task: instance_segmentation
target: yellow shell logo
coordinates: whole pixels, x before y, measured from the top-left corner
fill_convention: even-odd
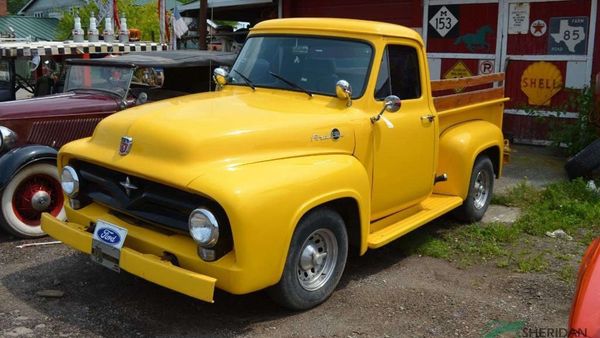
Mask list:
[[[550,105],[551,98],[563,88],[563,81],[561,72],[554,64],[547,62],[536,62],[527,67],[521,77],[521,90],[525,93],[528,98],[528,103],[532,105]]]

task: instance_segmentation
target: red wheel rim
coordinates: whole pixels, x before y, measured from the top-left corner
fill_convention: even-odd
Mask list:
[[[64,199],[62,192],[60,183],[51,176],[44,174],[37,174],[28,177],[19,184],[14,193],[12,200],[13,210],[17,218],[22,222],[30,226],[39,226],[42,212],[48,212],[55,217],[60,213],[63,207]],[[41,211],[34,209],[32,202],[33,195],[39,192],[46,192],[50,198],[50,204],[45,210]]]

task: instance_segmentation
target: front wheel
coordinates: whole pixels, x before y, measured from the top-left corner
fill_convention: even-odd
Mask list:
[[[455,217],[461,221],[468,222],[475,222],[482,219],[491,201],[493,191],[494,179],[494,174],[493,165],[488,156],[481,156],[476,159],[471,175],[469,189],[467,196],[462,206],[456,209],[454,213]]]
[[[0,225],[11,234],[23,238],[33,238],[46,235],[41,228],[41,213],[46,212],[61,220],[66,220],[63,204],[64,200],[56,166],[48,163],[34,163],[23,168],[14,176],[2,192],[1,199]]]
[[[293,310],[303,310],[311,308],[323,302],[332,294],[340,279],[345,266],[348,249],[348,243],[347,234],[344,222],[340,215],[331,209],[323,208],[311,212],[302,218],[294,233],[283,272],[280,282],[269,290],[271,296],[275,301],[283,306]]]

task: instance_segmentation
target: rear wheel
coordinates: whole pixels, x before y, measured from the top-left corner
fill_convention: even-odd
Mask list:
[[[41,228],[41,213],[47,212],[61,220],[65,220],[64,204],[64,198],[59,180],[56,166],[48,163],[35,163],[25,167],[16,174],[2,192],[1,199],[0,225],[10,233],[16,236],[24,238],[33,238],[46,235]]]
[[[488,156],[481,156],[476,159],[473,168],[470,180],[469,191],[463,205],[455,210],[454,214],[457,219],[466,222],[475,222],[481,220],[490,204],[493,192],[494,178],[494,174],[493,165]]]
[[[282,277],[279,283],[269,290],[271,297],[278,303],[292,310],[303,310],[311,308],[323,302],[332,294],[340,279],[345,266],[348,248],[347,234],[344,222],[340,215],[331,209],[322,208],[311,212],[300,221],[294,233]]]

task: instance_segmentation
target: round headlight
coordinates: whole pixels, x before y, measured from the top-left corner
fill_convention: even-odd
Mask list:
[[[189,231],[192,238],[202,247],[212,247],[217,243],[219,236],[219,227],[215,216],[210,211],[200,208],[192,211],[189,218]]]
[[[61,178],[61,184],[62,188],[66,195],[72,198],[76,196],[79,191],[79,179],[75,169],[69,166],[65,166],[62,171]]]
[[[0,127],[0,150],[4,150],[11,149],[15,145],[17,140],[17,136],[15,132],[14,132],[8,128],[1,126]]]

